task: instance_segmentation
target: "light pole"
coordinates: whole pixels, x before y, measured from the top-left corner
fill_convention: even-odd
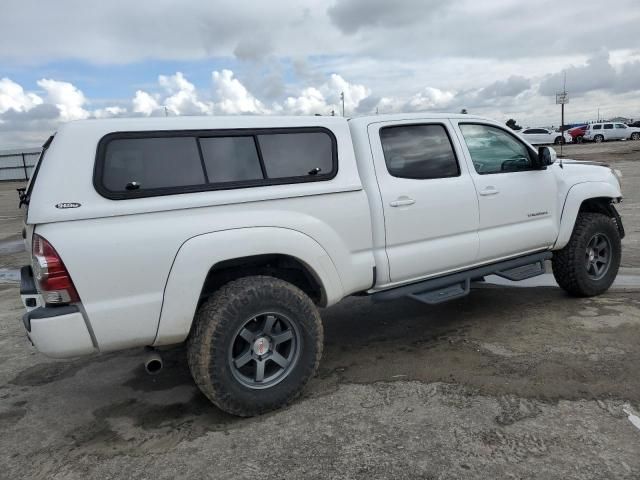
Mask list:
[[[344,92],[341,92],[340,97],[342,104],[342,115],[344,118],[345,114],[345,105]]]
[[[556,94],[556,104],[561,104],[561,118],[560,131],[561,135],[560,139],[560,157],[564,156],[563,155],[564,133],[563,127],[564,129],[564,114],[565,104],[569,101],[567,92],[566,91],[566,72],[564,72],[564,76],[563,91]]]

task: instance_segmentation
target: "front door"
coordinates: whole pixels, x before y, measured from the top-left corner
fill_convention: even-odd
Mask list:
[[[386,249],[390,270],[389,283],[408,281],[457,269],[473,264],[477,256],[479,242],[477,231],[479,219],[475,190],[450,122],[446,120],[413,120],[402,122],[382,122],[369,125],[369,134],[383,207],[386,239]]]
[[[532,160],[536,153],[513,133],[495,125],[459,121],[458,134],[465,147],[465,154],[477,192],[480,214],[479,234],[480,244],[478,262],[490,261],[550,247],[558,236],[557,181],[552,169],[558,167],[553,165],[543,170],[534,169]]]

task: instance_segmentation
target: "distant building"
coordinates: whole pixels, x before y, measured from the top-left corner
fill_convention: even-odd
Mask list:
[[[612,122],[625,123],[632,123],[633,121],[633,119],[622,117],[615,117],[608,120],[608,121]]]

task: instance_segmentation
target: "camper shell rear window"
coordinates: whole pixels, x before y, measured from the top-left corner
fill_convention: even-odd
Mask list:
[[[335,177],[338,167],[336,138],[329,129],[318,127],[263,129],[115,132],[102,137],[98,145],[94,174],[94,186],[102,196],[115,200],[194,192],[329,180]]]

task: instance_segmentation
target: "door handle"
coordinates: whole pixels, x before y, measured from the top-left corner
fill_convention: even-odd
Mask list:
[[[393,207],[407,206],[411,205],[415,203],[415,200],[409,197],[405,196],[401,196],[395,200],[390,202],[390,206]]]
[[[487,196],[494,195],[499,193],[499,191],[496,187],[492,186],[487,186],[482,190],[478,193],[483,196]]]

